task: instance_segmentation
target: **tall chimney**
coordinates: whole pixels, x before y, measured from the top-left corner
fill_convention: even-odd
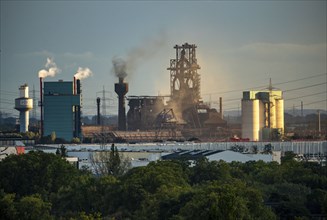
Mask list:
[[[81,133],[81,106],[79,105],[77,106],[75,106],[75,135],[76,137],[80,137]],[[76,79],[74,76],[74,86],[76,90],[74,90],[76,95],[80,95],[81,93],[81,86],[80,79]]]
[[[73,93],[75,96],[77,92],[76,89],[76,78],[74,75],[73,80]]]
[[[120,77],[118,83],[115,83],[115,92],[117,93],[118,97],[118,130],[125,131],[126,129],[126,123],[125,104],[125,96],[128,91],[128,84],[126,83],[124,83],[124,78]]]
[[[101,101],[100,97],[97,97],[96,102],[97,100],[97,125],[100,125],[100,99]]]
[[[40,105],[39,103],[40,109],[40,137],[43,137],[43,81],[42,77],[38,78],[40,79]]]

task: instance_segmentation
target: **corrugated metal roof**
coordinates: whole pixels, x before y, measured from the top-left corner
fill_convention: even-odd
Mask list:
[[[209,161],[217,161],[222,160],[228,162],[236,161],[240,162],[255,161],[262,160],[265,162],[269,162],[273,161],[273,159],[272,155],[268,154],[245,154],[227,150],[226,151],[216,150],[193,150],[189,151],[183,150],[182,151],[174,152],[174,153],[163,156],[162,157],[163,160],[178,159],[196,160],[200,158],[204,157],[208,158]]]

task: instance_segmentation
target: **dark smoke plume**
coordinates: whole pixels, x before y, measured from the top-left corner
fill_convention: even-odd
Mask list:
[[[160,48],[166,45],[166,36],[164,32],[160,32],[158,35],[152,38],[144,40],[139,46],[131,49],[128,52],[125,59],[114,57],[112,61],[113,65],[113,71],[116,75],[117,77],[121,78],[125,78],[127,75],[132,73],[136,71],[137,67],[142,63],[147,61],[153,57],[159,50],[160,52]]]
[[[118,78],[125,78],[127,76],[126,69],[126,61],[121,58],[117,57],[114,57],[112,61],[113,66],[113,70],[115,74]]]

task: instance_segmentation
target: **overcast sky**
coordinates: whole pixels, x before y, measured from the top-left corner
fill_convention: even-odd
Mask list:
[[[113,99],[107,102],[107,114],[117,114],[117,105],[114,84],[117,80],[112,71],[112,58],[117,57],[128,58],[133,56],[133,67],[128,71],[129,95],[168,95],[170,91],[169,61],[175,56],[173,45],[187,43],[198,45],[197,52],[198,63],[201,67],[201,93],[204,101],[212,101],[215,106],[219,96],[223,96],[225,110],[237,109],[240,105],[243,90],[268,86],[270,77],[275,86],[285,91],[284,95],[286,108],[299,107],[302,100],[305,108],[326,109],[327,68],[326,45],[326,1],[167,1],[55,1],[1,1],[1,82],[0,110],[18,116],[18,111],[13,109],[14,99],[18,97],[18,89],[21,84],[27,83],[31,89],[39,90],[38,72],[45,67],[48,57],[52,59],[61,71],[54,77],[47,77],[44,81],[71,80],[79,67],[88,68],[93,72],[92,76],[82,81],[84,114],[96,114],[96,97],[102,95],[103,86],[107,92],[106,97]]]

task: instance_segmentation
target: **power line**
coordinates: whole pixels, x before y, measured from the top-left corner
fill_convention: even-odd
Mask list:
[[[325,81],[324,83],[320,83],[312,85],[301,87],[296,88],[283,91],[285,92],[283,93],[287,92],[299,90],[313,87],[321,85],[327,84]]]
[[[280,85],[290,83],[304,80],[309,79],[315,78],[320,76],[327,75],[327,73],[321,73],[323,74],[319,74],[303,78],[292,80],[278,83],[274,83],[274,85]]]
[[[305,105],[310,105],[324,102],[327,102],[327,99],[323,100],[321,100],[309,103],[305,103]],[[295,107],[299,107],[302,105],[296,105],[298,106],[293,106]]]
[[[223,94],[235,92],[239,92],[249,90],[257,89],[262,88],[264,88],[268,85],[264,85],[260,86],[253,87],[241,89],[230,90],[218,92],[207,93],[201,94],[204,95],[219,94]],[[274,85],[280,85],[289,83],[296,82],[309,79],[316,78],[320,76],[326,75],[327,77],[327,73],[319,73],[321,74],[317,74],[302,78],[298,79],[291,80],[277,83],[274,83]]]
[[[301,96],[292,98],[284,99],[285,101],[297,99],[301,99],[301,98],[313,96],[321,94],[325,94],[325,90],[324,92],[321,92],[308,95]]]

